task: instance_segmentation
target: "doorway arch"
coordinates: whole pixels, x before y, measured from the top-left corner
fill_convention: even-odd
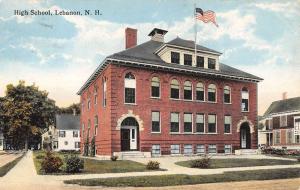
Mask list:
[[[245,122],[240,125],[240,148],[243,149],[251,149],[251,136],[250,127],[248,122]]]
[[[126,117],[121,123],[120,137],[121,151],[131,151],[138,150],[139,136],[139,125],[137,121],[134,117]]]

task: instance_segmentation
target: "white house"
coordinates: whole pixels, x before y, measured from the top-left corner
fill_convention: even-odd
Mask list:
[[[45,143],[43,142],[49,143],[52,148],[54,151],[69,150],[75,150],[79,151],[80,149],[80,119],[79,115],[69,114],[58,114],[60,115],[56,115],[56,117],[55,126],[49,126],[49,127],[48,131],[43,134],[42,137],[43,144]]]

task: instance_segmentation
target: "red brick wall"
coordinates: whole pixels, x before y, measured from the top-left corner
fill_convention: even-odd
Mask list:
[[[92,109],[89,111],[83,110],[81,118],[81,122],[85,122],[87,128],[87,119],[91,117],[91,130],[93,131],[94,122],[93,118],[96,112],[98,113],[100,122],[99,127],[99,134],[96,139],[97,145],[97,153],[108,155],[121,150],[120,143],[120,130],[116,129],[118,120],[122,114],[127,114],[129,110],[133,110],[134,114],[139,116],[143,121],[144,131],[140,131],[140,141],[139,148],[143,151],[151,151],[151,144],[160,144],[163,153],[168,153],[171,144],[195,144],[217,144],[218,152],[222,152],[225,144],[231,144],[234,149],[239,149],[240,145],[240,135],[237,131],[237,124],[245,115],[256,127],[257,119],[257,83],[244,82],[204,77],[194,77],[190,75],[179,74],[135,68],[113,65],[109,65],[94,83],[98,85],[98,105],[95,107],[93,103],[93,98],[91,98]],[[180,112],[180,130],[183,131],[183,112],[192,112],[195,125],[196,113],[204,113],[206,122],[208,113],[217,114],[217,127],[218,134],[206,134],[202,135],[196,134],[183,134],[173,135],[169,134],[170,126],[170,112]],[[176,78],[180,83],[180,95],[183,99],[183,85],[184,81],[189,80],[193,83],[193,95],[195,98],[195,87],[197,82],[201,82],[205,84],[206,100],[207,98],[207,88],[210,83],[214,83],[217,87],[217,103],[212,103],[178,100],[170,100],[170,80]],[[136,76],[136,105],[124,105],[124,75],[130,71]],[[161,134],[151,134],[151,110],[160,111],[161,117]],[[151,79],[154,76],[158,76],[160,79],[161,99],[150,99]],[[246,86],[249,91],[249,112],[241,113],[241,89]],[[108,78],[108,83],[107,87],[108,93],[108,100],[107,107],[103,109],[102,102],[102,79],[104,75]],[[224,115],[228,114],[232,116],[232,134],[224,134]],[[231,88],[231,100],[232,104],[227,105],[223,103],[223,87],[228,84]],[[251,134],[251,148],[257,148],[257,132]],[[81,99],[86,98],[88,90],[93,95],[93,84],[83,92]],[[205,124],[206,128],[207,131],[207,124]]]

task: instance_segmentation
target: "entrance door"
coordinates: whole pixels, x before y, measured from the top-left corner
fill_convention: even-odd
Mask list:
[[[130,129],[121,129],[121,151],[129,151],[130,149]]]
[[[240,131],[240,145],[241,149],[250,149],[251,147],[251,141],[250,128],[248,124],[246,123],[242,125]]]
[[[130,128],[131,137],[130,142],[130,150],[136,150],[137,148],[137,134],[136,127],[131,127],[133,128]]]

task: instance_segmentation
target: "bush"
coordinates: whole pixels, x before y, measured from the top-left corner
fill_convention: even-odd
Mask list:
[[[146,166],[147,169],[150,170],[156,170],[160,168],[160,163],[157,161],[149,161]]]
[[[111,156],[110,160],[111,158],[111,161],[117,161],[118,157],[119,156]]]
[[[50,152],[47,152],[45,157],[41,164],[41,169],[46,173],[52,173],[59,172],[60,170],[60,168],[63,164],[62,160],[61,159],[61,158],[54,156],[52,152],[48,151]]]
[[[81,159],[76,155],[68,155],[70,156],[65,156],[64,161],[66,166],[65,167],[65,171],[68,173],[77,173],[81,171],[84,167],[84,161]]]
[[[46,157],[43,155],[38,155],[37,154],[36,159],[44,159]]]
[[[209,168],[211,164],[211,158],[205,155],[203,158],[199,159],[198,159],[191,161],[191,165],[189,165],[193,168]]]

